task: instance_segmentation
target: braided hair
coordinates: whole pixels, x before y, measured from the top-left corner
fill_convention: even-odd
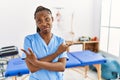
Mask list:
[[[51,10],[47,8],[42,6],[38,6],[36,9],[35,13],[34,14],[34,20],[36,18],[36,14],[41,11],[48,11],[49,14],[52,14]],[[37,32],[40,32],[40,30],[37,26]]]

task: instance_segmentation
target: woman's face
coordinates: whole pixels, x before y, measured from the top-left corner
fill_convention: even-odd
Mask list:
[[[44,11],[37,12],[35,18],[36,24],[39,29],[40,29],[40,33],[45,34],[52,32],[51,31],[53,19],[52,15],[47,11],[46,10],[42,10]]]

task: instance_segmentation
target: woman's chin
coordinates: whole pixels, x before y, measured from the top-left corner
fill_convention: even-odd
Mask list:
[[[51,32],[50,30],[46,30],[42,31],[42,33],[47,34]]]

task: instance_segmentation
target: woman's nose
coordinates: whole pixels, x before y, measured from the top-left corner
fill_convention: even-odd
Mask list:
[[[42,25],[46,25],[47,23],[48,22],[44,21],[43,20]]]

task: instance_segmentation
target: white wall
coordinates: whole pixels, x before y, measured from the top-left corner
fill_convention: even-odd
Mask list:
[[[75,38],[73,39],[78,39],[79,36],[89,36],[93,37],[94,36],[98,36],[99,38],[99,12],[100,10],[98,9],[100,5],[100,0],[77,0],[75,3],[75,0],[55,0],[57,1],[49,0],[0,0],[0,47],[11,45],[15,45],[19,47],[20,48],[22,48],[23,44],[23,42],[25,35],[30,34],[36,32],[36,27],[33,16],[35,10],[38,5],[43,5],[49,8],[53,11],[53,15],[55,15],[56,10],[55,7],[63,7],[64,9],[63,8],[64,23],[63,32],[67,32],[65,34],[69,33],[71,30],[71,17],[72,13],[74,13],[73,24],[73,30],[75,34]],[[97,2],[97,6],[96,4]]]

